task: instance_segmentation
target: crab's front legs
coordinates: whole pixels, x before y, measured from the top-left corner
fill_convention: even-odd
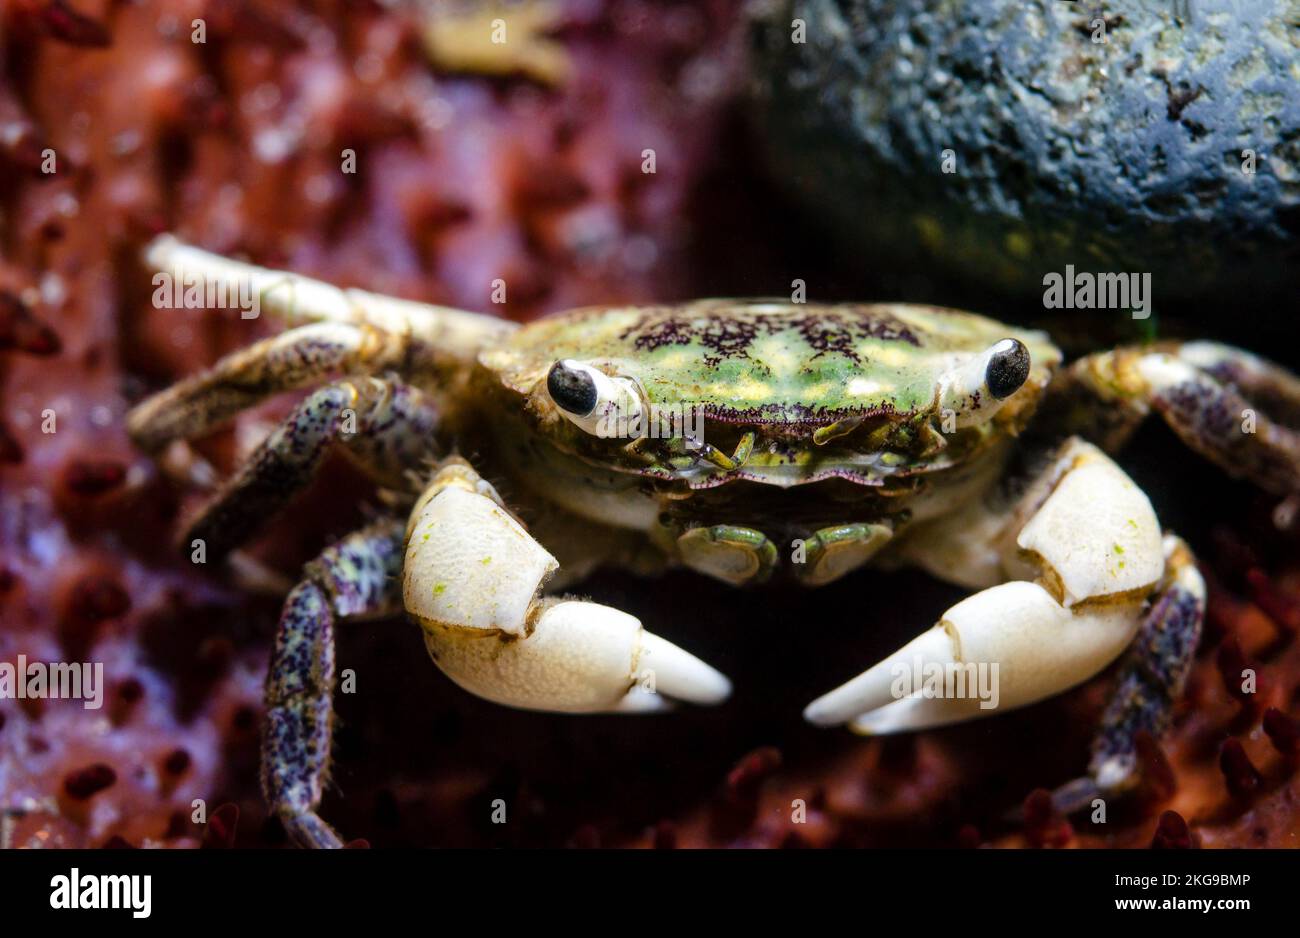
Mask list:
[[[485,699],[518,708],[567,712],[626,712],[664,709],[670,698],[708,705],[727,698],[731,686],[723,675],[683,650],[643,629],[637,619],[616,609],[583,600],[540,596],[544,581],[555,572],[559,564],[506,509],[494,489],[461,460],[444,463],[413,510],[407,531],[403,589],[406,609],[423,626],[427,648],[436,664],[459,686]]]
[[[996,714],[1053,696],[1094,676],[1133,645],[1136,653],[1107,716],[1091,768],[1097,788],[1120,789],[1132,778],[1134,737],[1141,729],[1161,729],[1194,651],[1204,604],[1204,588],[1184,545],[1176,538],[1164,538],[1148,499],[1111,460],[1090,444],[1071,439],[1013,506],[973,504],[954,518],[914,532],[903,550],[909,559],[951,580],[989,587],[948,609],[937,625],[868,671],[809,705],[806,718],[821,725],[850,722],[856,731],[874,734],[910,731]],[[969,545],[972,534],[984,537],[982,550]]]

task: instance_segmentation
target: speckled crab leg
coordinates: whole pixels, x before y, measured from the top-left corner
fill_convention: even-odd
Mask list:
[[[301,388],[316,383],[332,373],[377,371],[399,365],[404,351],[399,340],[373,329],[338,323],[318,323],[305,325],[260,341],[220,359],[215,365],[174,385],[140,403],[127,415],[127,430],[136,445],[147,452],[157,453],[173,440],[198,438],[238,413],[279,392]]]
[[[187,245],[168,233],[157,238],[145,248],[144,261],[156,271],[168,273],[184,284],[196,279],[220,296],[256,296],[262,309],[290,324],[329,323],[370,327],[405,344],[409,367],[415,371],[455,369],[471,361],[483,347],[496,343],[518,326],[506,320],[447,307],[386,296],[356,289],[348,289],[286,271],[266,268],[237,261]]]
[[[151,397],[132,410],[127,419],[128,432],[142,449],[155,454],[175,439],[195,439],[241,411],[277,393],[311,385],[332,374],[398,371],[408,379],[448,379],[463,370],[482,348],[499,340],[517,327],[513,323],[493,317],[351,289],[347,290],[300,275],[239,262],[187,245],[170,235],[161,235],[144,250],[145,264],[183,284],[201,284],[203,295],[257,297],[258,307],[296,327],[226,356],[210,368]]]
[[[396,613],[401,607],[402,522],[390,518],[343,538],[306,566],[303,579],[287,596],[282,610],[265,689],[266,716],[263,739],[261,784],[268,803],[297,844],[318,848],[343,846],[339,836],[316,814],[330,766],[335,665],[334,626],[339,619]]]
[[[210,556],[218,557],[249,538],[310,481],[330,446],[339,445],[379,482],[393,488],[408,488],[405,473],[433,455],[440,412],[428,394],[397,380],[364,377],[331,384],[312,393],[277,427],[189,525],[182,543],[187,549],[196,539],[202,539]]]
[[[1153,408],[1184,442],[1233,476],[1243,477],[1275,495],[1300,493],[1300,379],[1286,370],[1240,349],[1208,341],[1137,348],[1123,348],[1088,356],[1075,362],[1056,379],[1044,404],[1045,418],[1056,417],[1056,429],[1081,433],[1112,451],[1121,446]]]
[[[1095,797],[1122,792],[1137,780],[1137,737],[1145,731],[1158,740],[1167,729],[1194,659],[1205,611],[1205,586],[1188,546],[1176,536],[1166,536],[1166,578],[1152,602],[1136,638],[1120,668],[1118,677],[1093,745],[1087,777],[1060,787],[1053,795],[1057,809],[1069,813],[1089,805]]]

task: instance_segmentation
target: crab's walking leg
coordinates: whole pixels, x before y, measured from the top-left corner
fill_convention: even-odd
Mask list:
[[[211,555],[219,557],[251,536],[312,478],[330,445],[339,444],[382,484],[395,488],[407,487],[402,474],[432,454],[439,417],[438,409],[427,394],[395,379],[360,378],[331,384],[312,393],[275,429],[189,525],[182,544],[187,547],[200,538]]]
[[[485,699],[520,708],[566,712],[635,712],[665,709],[672,698],[702,704],[716,703],[728,697],[731,685],[723,675],[683,650],[643,629],[638,619],[613,608],[571,598],[542,597],[542,586],[559,565],[505,508],[497,493],[462,460],[444,462],[411,514],[403,570],[405,607],[423,626],[427,648],[435,662],[457,685]]]
[[[962,515],[911,533],[905,557],[951,578],[984,589],[946,611],[937,625],[868,671],[809,705],[806,718],[821,725],[850,721],[856,731],[875,734],[915,730],[999,713],[1050,697],[1093,676],[1120,655],[1139,631],[1145,602],[1166,575],[1161,530],[1147,498],[1118,467],[1097,448],[1076,439],[1066,442],[1049,466],[1006,512],[974,504]],[[955,553],[942,546],[971,536],[984,537],[984,550],[967,546]]]
[[[153,240],[144,251],[145,262],[159,272],[170,274],[180,283],[202,283],[205,295],[255,297],[259,307],[296,325],[313,322],[368,326],[405,341],[412,369],[455,367],[471,360],[482,348],[499,340],[517,327],[508,321],[452,308],[400,299],[355,289],[344,289],[307,277],[239,262],[185,244],[167,233]]]
[[[157,453],[173,440],[198,438],[231,417],[277,393],[308,386],[335,372],[365,373],[399,366],[405,350],[401,338],[370,328],[341,323],[313,323],[273,336],[221,358],[215,365],[172,386],[137,405],[127,416],[127,429],[135,444],[147,452]]]
[[[127,417],[128,432],[140,448],[155,454],[173,440],[196,438],[241,411],[278,392],[304,387],[335,373],[381,373],[392,368],[407,376],[427,376],[452,384],[482,348],[504,338],[516,325],[493,317],[354,290],[345,290],[318,280],[238,262],[184,244],[169,234],[157,237],[144,251],[145,263],[183,284],[200,286],[203,297],[237,297],[256,300],[256,311],[264,309],[297,327],[219,359],[214,366],[140,403]]]
[[[1164,582],[1152,602],[1138,634],[1123,663],[1097,735],[1093,743],[1087,777],[1061,787],[1053,796],[1058,808],[1068,813],[1085,806],[1098,794],[1123,791],[1137,779],[1136,739],[1144,731],[1158,740],[1166,730],[1192,664],[1199,638],[1205,609],[1205,584],[1185,543],[1174,535],[1165,537],[1167,564]]]
[[[285,598],[265,690],[266,717],[262,748],[262,788],[268,803],[297,843],[313,847],[341,847],[338,835],[316,813],[329,770],[334,688],[334,624],[343,618],[388,614],[401,609],[400,579],[403,527],[400,521],[386,520],[348,536],[326,550],[305,568],[303,581]]]
[[[1111,450],[1118,449],[1151,410],[1158,412],[1186,444],[1234,476],[1247,478],[1267,491],[1281,495],[1300,492],[1300,379],[1281,367],[1234,347],[1206,341],[1141,348],[1122,348],[1081,358],[1058,377],[1045,404],[1046,420],[1067,432],[1080,432]]]

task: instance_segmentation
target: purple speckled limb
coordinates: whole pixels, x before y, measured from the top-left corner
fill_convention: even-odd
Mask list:
[[[1060,787],[1052,797],[1057,808],[1069,813],[1088,806],[1094,798],[1124,792],[1138,780],[1137,738],[1144,732],[1157,740],[1165,734],[1189,673],[1200,637],[1205,610],[1204,584],[1195,568],[1195,561],[1186,545],[1179,539],[1169,559],[1165,582],[1153,598],[1140,629],[1118,669],[1117,679],[1092,745],[1087,777]]]
[[[1233,476],[1247,479],[1272,494],[1285,495],[1300,492],[1300,379],[1280,367],[1235,347],[1207,342],[1194,342],[1123,348],[1083,357],[1057,376],[1042,407],[1040,423],[1051,432],[1082,435],[1112,452],[1122,447],[1149,412],[1158,412],[1183,442]]]
[[[283,606],[265,689],[266,718],[262,746],[262,785],[265,797],[295,841],[306,847],[342,847],[341,839],[316,813],[329,770],[335,669],[334,652],[334,624],[338,619],[393,613],[400,610],[404,523],[388,518],[341,539],[304,568],[304,580],[290,592]]]
[[[331,384],[312,393],[275,429],[189,525],[181,545],[187,549],[197,538],[204,542],[210,555],[217,558],[250,538],[301,489],[312,479],[330,445],[342,445],[380,483],[396,488],[405,487],[404,473],[435,453],[435,435],[441,414],[429,395],[398,380],[365,377]]]
[[[127,417],[127,429],[135,443],[147,452],[159,452],[174,439],[194,439],[276,393],[306,387],[336,373],[373,372],[400,364],[403,347],[396,339],[383,340],[371,330],[341,323],[314,323],[277,334],[225,356],[209,368],[174,385],[140,403]]]

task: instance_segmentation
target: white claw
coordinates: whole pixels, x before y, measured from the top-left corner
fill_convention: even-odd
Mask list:
[[[639,672],[647,679],[651,677],[658,693],[700,705],[719,704],[731,695],[731,683],[724,675],[694,656],[657,635],[643,630],[641,637],[641,656],[639,660]]]
[[[449,486],[417,504],[409,522],[404,567],[404,600],[406,609],[420,618],[473,629],[496,630],[519,636],[525,630],[527,613],[540,586],[560,565],[527,531],[487,494]]]
[[[666,712],[674,708],[674,703],[663,695],[645,690],[636,684],[611,711],[625,714]]]
[[[548,601],[537,598],[543,582],[559,567],[556,561],[498,502],[493,491],[469,469],[452,466],[441,473],[445,487],[433,487],[417,504],[408,526],[404,571],[404,606],[424,627],[427,647],[438,666],[461,687],[488,700],[519,708],[569,712],[654,712],[669,708],[672,699],[704,704],[718,703],[730,694],[730,683],[723,675],[675,645],[643,629],[638,619],[611,607],[575,600]]]
[[[929,699],[923,698],[909,698],[895,701],[881,708],[858,717],[849,723],[849,727],[853,732],[863,735],[886,735],[932,728],[971,719],[972,715],[964,701],[944,698]]]
[[[1062,477],[1054,491],[1017,536],[1018,547],[1033,554],[1059,587],[1065,606],[1148,588],[1158,581],[1164,568],[1161,528],[1147,496],[1111,460],[1098,452],[1084,451],[1077,465]]]
[[[566,712],[644,712],[666,709],[668,702],[650,703],[661,695],[699,703],[716,703],[728,696],[731,686],[724,676],[685,651],[644,630],[637,619],[612,607],[581,601],[560,601],[546,608],[527,637],[505,640],[498,634],[425,623],[427,649],[442,670],[462,688],[486,699],[518,708]]]
[[[1068,450],[1063,474],[1015,539],[1020,555],[1002,560],[1037,567],[1038,583],[1015,580],[984,589],[952,607],[934,627],[858,677],[809,704],[804,716],[820,726],[849,722],[857,732],[879,734],[916,730],[990,715],[1034,703],[1080,684],[1103,669],[1125,649],[1139,628],[1142,603],[1164,573],[1166,548],[1150,501],[1111,460],[1093,446],[1076,441]],[[983,563],[980,574],[996,573]]]
[[[921,729],[1004,712],[1053,696],[1092,677],[1117,657],[1131,641],[1140,622],[1141,602],[1117,603],[1082,609],[1066,609],[1039,584],[1017,581],[986,589],[953,606],[936,626],[855,679],[810,704],[804,715],[814,724],[829,725],[852,720],[855,730],[871,733],[887,733]],[[940,689],[939,696],[926,697],[927,687]],[[943,675],[939,681],[927,685],[929,675]]]
[[[895,681],[895,669],[901,663],[906,663],[909,668],[914,657],[919,656],[923,662],[931,662],[942,665],[954,660],[952,640],[940,624],[923,633],[894,654],[853,679],[810,703],[804,710],[804,718],[817,726],[830,726],[844,723],[863,713],[887,706],[898,699],[892,687]]]

